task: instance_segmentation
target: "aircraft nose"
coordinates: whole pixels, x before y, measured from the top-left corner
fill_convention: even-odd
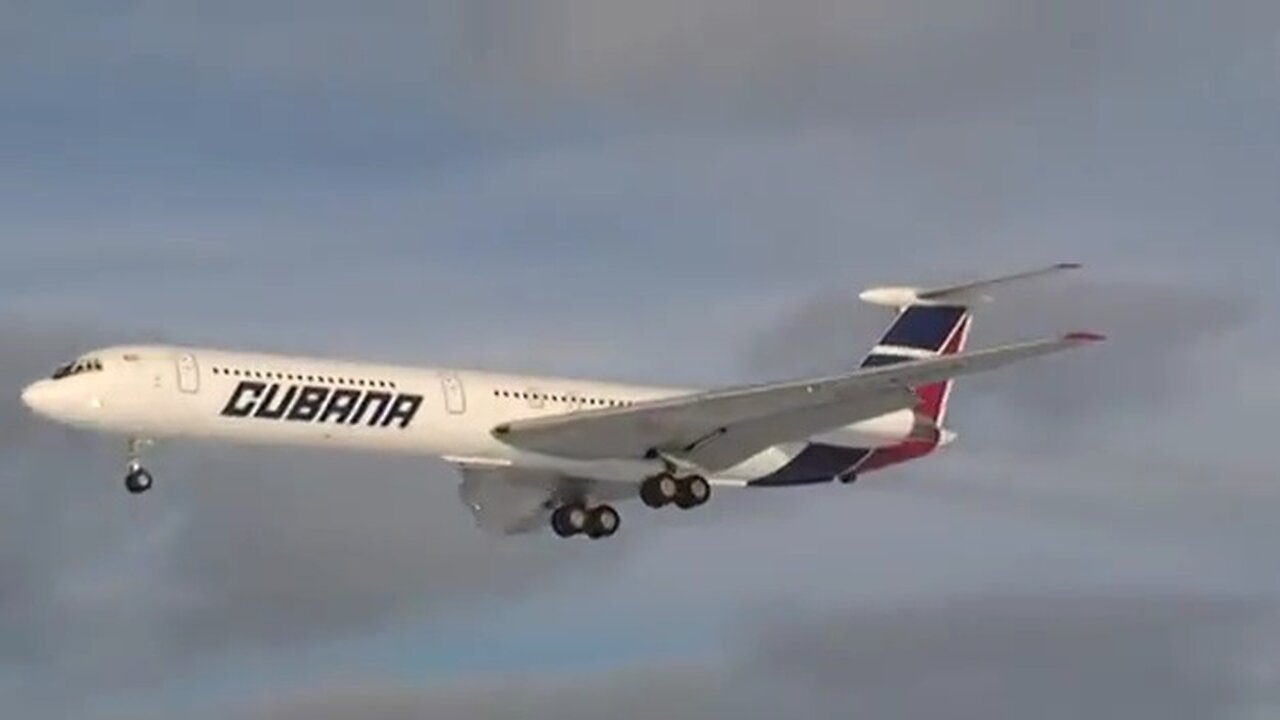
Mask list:
[[[41,380],[27,386],[21,393],[21,400],[30,409],[37,412],[44,412],[48,409],[51,390],[50,382],[46,380]]]

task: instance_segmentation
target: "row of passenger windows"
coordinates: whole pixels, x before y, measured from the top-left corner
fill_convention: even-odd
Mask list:
[[[261,379],[280,380],[366,387],[396,388],[396,382],[385,380],[322,375],[309,375],[271,371],[261,371],[217,366],[212,368],[213,374],[226,376]]]
[[[523,391],[512,391],[496,389],[493,391],[494,397],[565,403],[574,403],[588,406],[607,407],[615,407],[632,405],[632,401],[598,398],[577,398],[565,395]]]

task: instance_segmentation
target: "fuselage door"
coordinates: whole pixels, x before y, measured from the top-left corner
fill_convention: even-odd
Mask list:
[[[440,375],[446,410],[451,414],[461,414],[466,412],[465,390],[461,379],[455,373],[445,373]]]
[[[196,359],[191,353],[184,353],[177,358],[176,362],[179,391],[186,393],[196,393],[199,389],[199,371]]]

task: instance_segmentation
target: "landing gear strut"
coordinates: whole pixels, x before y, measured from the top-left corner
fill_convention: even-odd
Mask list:
[[[615,534],[620,524],[620,516],[614,508],[608,505],[601,505],[590,508],[581,503],[569,503],[559,507],[551,514],[551,525],[553,530],[559,537],[566,538],[581,534],[593,539],[605,538]]]
[[[153,478],[149,471],[144,468],[141,462],[141,451],[143,446],[151,444],[149,440],[133,438],[128,441],[128,462],[125,483],[126,490],[132,494],[142,494],[153,487]]]
[[[698,475],[683,477],[677,477],[669,473],[662,473],[647,480],[641,485],[640,496],[645,505],[651,508],[660,508],[673,503],[681,509],[689,509],[707,503],[711,494],[711,487],[706,479]]]

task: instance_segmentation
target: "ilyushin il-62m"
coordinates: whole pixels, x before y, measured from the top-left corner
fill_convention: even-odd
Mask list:
[[[701,506],[722,489],[797,486],[854,480],[861,475],[929,455],[957,437],[944,425],[954,378],[1098,341],[1102,336],[1079,332],[980,350],[966,349],[975,306],[995,287],[1078,267],[1063,264],[1014,275],[938,288],[880,287],[861,293],[863,301],[894,309],[892,324],[857,367],[841,374],[707,390],[648,386],[429,367],[413,367],[165,345],[114,346],[87,353],[25,388],[21,399],[36,413],[70,425],[121,436],[127,449],[126,489],[138,495],[153,487],[153,477],[143,464],[143,451],[154,443],[186,438],[307,447],[335,447],[442,457],[460,469],[460,496],[483,528],[510,535],[548,527],[559,536],[609,537],[619,529],[618,501],[637,497],[648,508]]]

